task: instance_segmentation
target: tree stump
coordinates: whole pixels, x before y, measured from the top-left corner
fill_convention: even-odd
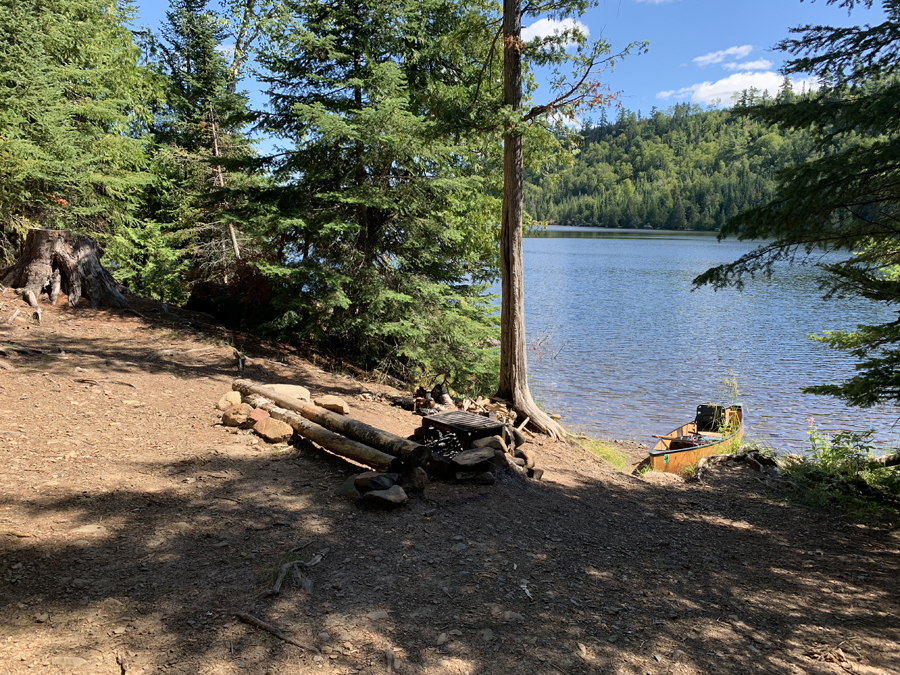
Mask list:
[[[82,297],[86,298],[93,308],[104,306],[130,310],[128,301],[121,292],[123,288],[101,264],[99,246],[96,241],[83,237],[76,237],[71,231],[35,228],[28,231],[23,252],[17,263],[3,272],[0,281],[3,285],[20,290],[22,295],[32,292],[37,299],[43,292],[48,294],[51,305],[55,304],[62,291],[67,295],[70,306],[76,306]]]

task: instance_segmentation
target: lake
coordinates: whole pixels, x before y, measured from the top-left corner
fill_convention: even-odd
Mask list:
[[[577,228],[554,228],[524,240],[526,317],[530,384],[534,397],[545,410],[560,413],[567,428],[599,437],[652,442],[651,435],[665,433],[693,417],[697,404],[709,401],[728,402],[721,380],[732,372],[736,374],[749,437],[779,450],[800,450],[806,446],[808,417],[823,431],[877,429],[879,443],[896,443],[899,432],[897,408],[854,409],[832,398],[801,394],[801,386],[837,381],[854,373],[852,358],[807,338],[808,334],[890,320],[895,314],[860,298],[822,300],[815,266],[780,266],[773,278],[750,280],[743,291],[702,289],[692,291],[691,279],[709,267],[735,260],[756,245],[732,240],[717,242],[713,234]]]

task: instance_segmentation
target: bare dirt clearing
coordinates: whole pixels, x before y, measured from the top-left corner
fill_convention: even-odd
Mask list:
[[[0,327],[1,360],[13,370],[0,370],[0,667],[3,673],[366,673],[623,673],[900,673],[900,563],[898,534],[848,524],[838,517],[784,504],[750,469],[719,465],[700,486],[660,475],[639,479],[615,472],[581,449],[547,443],[536,447],[546,476],[541,483],[500,482],[492,487],[431,484],[402,510],[368,511],[331,494],[355,469],[307,444],[270,446],[246,432],[230,433],[220,426],[215,404],[237,375],[229,335],[211,326],[194,325],[152,303],[133,303],[147,320],[128,313],[44,306],[42,326],[24,320]],[[354,418],[406,436],[422,419],[388,405],[353,397],[385,388],[333,374],[297,357],[276,364],[276,350],[237,342],[250,355],[245,376],[265,382],[288,382],[347,398]],[[303,651],[233,617],[241,611],[277,625],[299,641],[314,644],[321,653]],[[279,596],[267,595],[283,562],[316,559],[321,562],[302,569],[304,584],[289,578]],[[22,302],[10,290],[0,295],[2,318]],[[176,352],[146,360],[162,349]]]

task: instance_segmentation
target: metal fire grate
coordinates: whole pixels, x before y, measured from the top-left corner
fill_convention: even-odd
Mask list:
[[[503,424],[487,417],[473,413],[462,411],[453,411],[429,416],[424,418],[422,427],[426,430],[426,439],[428,435],[428,429],[451,433],[458,438],[462,449],[469,449],[472,442],[478,439],[502,434]]]

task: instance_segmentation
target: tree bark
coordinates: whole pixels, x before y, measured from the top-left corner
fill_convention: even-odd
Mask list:
[[[894,453],[892,454],[885,455],[872,459],[865,463],[865,467],[871,469],[886,468],[900,465],[900,453]]]
[[[232,388],[247,396],[254,394],[270,400],[282,408],[294,410],[307,419],[331,431],[338,433],[402,460],[410,466],[424,466],[431,458],[431,451],[425,446],[317,406],[311,404],[297,405],[295,401],[282,396],[262,385],[257,385],[250,381],[241,379],[233,381]]]
[[[16,264],[4,272],[0,283],[22,290],[23,295],[29,291],[38,297],[44,292],[48,293],[51,302],[55,302],[61,290],[66,292],[71,306],[76,306],[82,297],[87,298],[93,308],[104,306],[130,310],[129,303],[121,292],[122,288],[101,265],[99,245],[91,239],[75,236],[70,231],[35,228],[28,231],[23,252]]]
[[[300,435],[316,443],[330,452],[368,466],[379,471],[399,471],[402,467],[403,461],[378,450],[330,431],[306,419],[296,412],[279,407],[261,396],[256,395],[248,398],[248,404],[269,412],[270,416],[289,425]]]
[[[504,141],[504,178],[501,235],[501,358],[498,396],[511,402],[513,409],[523,418],[530,417],[532,426],[554,438],[562,438],[565,430],[535,405],[528,385],[525,329],[522,233],[524,165],[523,154],[523,130],[512,125],[506,129]],[[520,110],[522,106],[521,38],[521,21],[520,0],[504,0],[503,26],[504,40],[504,102],[514,110]]]

